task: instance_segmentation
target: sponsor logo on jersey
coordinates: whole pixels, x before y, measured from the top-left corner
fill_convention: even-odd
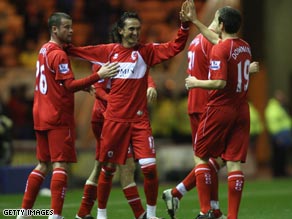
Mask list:
[[[147,67],[138,57],[137,61],[138,60],[137,62],[119,62],[120,66],[119,73],[113,78],[128,79],[136,79],[143,78],[147,69]],[[140,60],[141,62],[138,61]]]
[[[213,61],[213,60],[209,62],[211,62],[210,65],[211,63],[210,67],[212,70],[216,70],[220,69],[220,63],[222,62],[218,61]]]
[[[59,64],[59,70],[61,74],[65,74],[69,72],[69,68],[67,63],[65,64]]]

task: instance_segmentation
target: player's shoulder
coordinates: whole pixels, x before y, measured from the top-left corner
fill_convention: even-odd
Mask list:
[[[201,34],[199,34],[195,36],[192,40],[190,44],[190,47],[194,47],[192,46],[196,47],[199,43],[200,45],[200,43],[203,39],[203,35]]]
[[[250,47],[249,43],[241,38],[238,38],[238,40],[241,44],[245,46]]]
[[[140,43],[133,48],[133,50],[138,52],[139,53],[143,56],[147,56],[147,54],[151,53],[151,52],[156,50],[157,52],[159,49],[159,47],[160,43],[151,42],[149,43]]]
[[[45,57],[48,57],[49,59],[53,58],[55,59],[61,57],[67,57],[67,56],[66,52],[62,49],[62,47],[55,43],[50,42],[46,42],[48,43],[43,44],[39,51],[39,55],[41,55]]]
[[[44,44],[42,48],[45,48],[47,52],[47,54],[59,55],[61,56],[66,55],[66,53],[62,48],[61,46],[55,43],[49,42],[45,44]]]

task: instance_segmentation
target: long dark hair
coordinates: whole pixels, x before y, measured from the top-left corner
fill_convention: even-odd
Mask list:
[[[113,43],[120,43],[122,42],[122,38],[120,34],[119,35],[119,30],[124,28],[125,24],[125,20],[129,18],[133,18],[139,20],[141,23],[141,20],[137,13],[135,12],[124,12],[118,21],[113,25],[109,34],[109,41]]]

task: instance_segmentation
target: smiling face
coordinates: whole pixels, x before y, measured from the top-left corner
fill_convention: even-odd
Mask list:
[[[122,39],[122,45],[127,48],[130,48],[135,46],[138,44],[140,35],[141,28],[141,24],[139,20],[135,18],[127,18],[124,22],[124,27],[121,29],[119,29],[119,34],[121,35]]]

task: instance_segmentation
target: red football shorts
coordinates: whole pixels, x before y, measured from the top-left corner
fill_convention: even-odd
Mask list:
[[[36,150],[37,154],[36,155],[38,160],[46,162],[77,162],[76,152],[75,147],[75,128],[59,128],[61,129],[46,130],[42,131],[38,130],[35,131],[36,135],[37,145]]]
[[[238,161],[245,162],[249,143],[249,129],[250,125],[248,104],[244,104],[239,107],[229,106],[208,107],[206,111],[203,115],[201,121],[200,121],[194,146],[195,155],[202,158],[217,157],[221,156],[224,160],[231,161]]]
[[[192,139],[193,144],[195,140],[195,138],[199,124],[200,120],[202,116],[202,113],[191,113],[193,114],[189,114],[191,129]]]
[[[107,162],[119,164],[125,164],[125,160],[127,159],[127,155],[129,151],[129,145],[133,146],[132,147],[135,159],[148,158],[156,158],[156,155],[153,136],[149,121],[129,122],[118,122],[105,119],[102,132],[101,139],[101,144],[99,162]]]
[[[100,152],[100,138],[102,130],[103,125],[103,121],[101,122],[94,122],[90,123],[92,124],[92,130],[96,139],[96,160],[99,160]],[[127,158],[132,158],[133,156],[133,152],[131,144],[128,148]]]

